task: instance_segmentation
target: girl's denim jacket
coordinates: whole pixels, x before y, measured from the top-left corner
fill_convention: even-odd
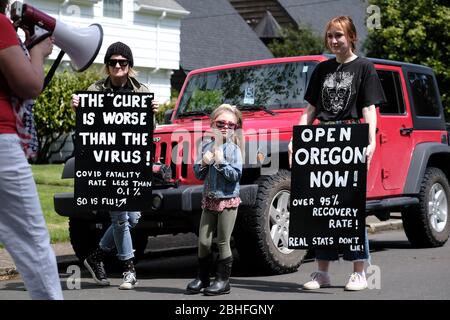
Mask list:
[[[203,155],[208,151],[213,152],[214,140],[202,144],[202,152],[194,165],[195,176],[199,179],[204,181],[204,185],[203,196],[211,198],[231,198],[239,196],[240,187],[239,182],[242,175],[242,157],[240,149],[237,145],[232,142],[227,142],[222,145],[221,146],[224,156],[223,161],[219,163],[212,161],[210,164],[202,167],[201,164]]]

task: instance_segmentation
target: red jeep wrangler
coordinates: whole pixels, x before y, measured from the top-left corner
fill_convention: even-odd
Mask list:
[[[258,266],[258,270],[277,274],[296,271],[301,263],[306,251],[288,249],[288,235],[290,203],[290,175],[287,156],[287,148],[292,131],[307,103],[303,97],[313,70],[317,64],[331,56],[319,55],[254,61],[196,70],[188,74],[176,106],[166,117],[170,124],[158,126],[154,133],[154,160],[165,165],[159,167],[165,170],[153,184],[153,206],[144,213],[141,221],[133,232],[134,242],[137,256],[143,253],[149,236],[190,232],[197,232],[200,214],[202,182],[195,179],[192,167],[204,133],[209,127],[208,117],[212,109],[223,103],[235,104],[243,111],[246,142],[246,157],[241,184],[241,204],[234,232],[234,244],[242,261]],[[378,107],[377,149],[367,178],[367,214],[376,216],[382,220],[389,219],[390,212],[401,211],[405,232],[412,245],[426,247],[442,246],[450,235],[450,222],[448,216],[450,193],[448,178],[450,174],[450,152],[449,139],[436,80],[433,71],[428,67],[392,61],[371,59],[375,65],[382,83],[388,102]],[[55,210],[58,214],[69,217],[71,242],[78,257],[82,260],[96,245],[110,219],[106,212],[81,212],[76,208],[72,193],[54,195]],[[74,161],[70,158],[64,169],[63,178],[74,178]]]

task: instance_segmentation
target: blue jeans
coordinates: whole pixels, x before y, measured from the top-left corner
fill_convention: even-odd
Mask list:
[[[136,226],[141,216],[140,212],[113,211],[110,212],[111,222],[112,222],[100,241],[99,245],[102,250],[109,252],[115,248],[117,249],[117,255],[119,260],[127,260],[134,257],[134,253],[130,231],[130,229]]]
[[[19,138],[16,134],[0,134],[0,240],[12,257],[19,272],[32,299],[47,300],[59,300],[63,298],[55,255],[50,243],[50,239],[30,166],[20,145]]]
[[[365,229],[365,238],[364,249],[361,251],[351,251],[349,248],[343,249],[343,259],[347,261],[357,262],[358,261],[370,261],[369,242],[368,240],[367,229]],[[339,259],[339,249],[316,249],[315,252],[317,260],[334,261]]]

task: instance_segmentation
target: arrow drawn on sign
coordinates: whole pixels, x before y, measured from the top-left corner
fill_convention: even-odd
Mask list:
[[[119,200],[118,201],[117,207],[121,207],[122,205],[126,204],[126,200],[128,199],[124,198]]]

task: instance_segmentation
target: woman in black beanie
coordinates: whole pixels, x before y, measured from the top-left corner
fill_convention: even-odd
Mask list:
[[[125,44],[121,42],[117,42],[110,45],[108,48],[104,58],[104,70],[108,78],[97,81],[86,90],[91,91],[102,91],[125,92],[149,92],[149,89],[135,78],[137,73],[133,68],[134,64],[133,55],[131,49]],[[153,100],[153,111],[156,112],[158,108],[158,103]]]
[[[110,211],[111,225],[104,234],[96,250],[84,260],[84,264],[91,274],[96,283],[105,287],[110,284],[107,278],[103,263],[105,254],[116,248],[118,259],[123,261],[124,273],[123,283],[118,287],[121,289],[132,289],[137,284],[136,273],[133,261],[134,256],[130,229],[136,226],[141,215],[140,212],[120,211]],[[91,91],[128,92],[150,92],[146,86],[135,79],[136,71],[132,68],[134,64],[132,52],[130,48],[125,44],[121,42],[116,42],[109,46],[104,58],[106,78],[96,82],[86,90]],[[80,98],[76,95],[72,95],[72,107],[78,107]],[[158,102],[152,101],[152,107],[154,114],[158,109]]]

